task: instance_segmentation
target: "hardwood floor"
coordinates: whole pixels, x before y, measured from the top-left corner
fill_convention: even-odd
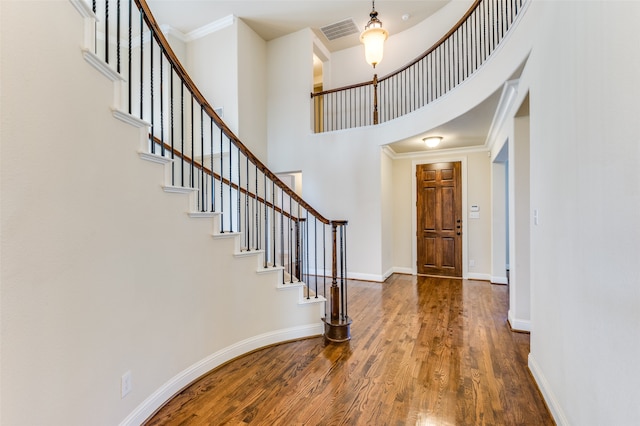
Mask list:
[[[174,398],[148,421],[148,425],[513,425],[554,425],[553,421],[527,368],[530,335],[510,332],[506,321],[507,287],[476,281],[394,275],[384,283],[349,281],[349,314],[353,320],[351,342],[331,345],[319,337],[263,349],[235,360],[206,375]]]

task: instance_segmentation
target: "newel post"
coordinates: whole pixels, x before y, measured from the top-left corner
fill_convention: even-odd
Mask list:
[[[378,89],[377,91],[378,85],[378,81],[377,74],[374,74],[373,81],[373,85],[374,95],[373,99],[374,103],[373,108],[373,125],[378,124]]]
[[[332,283],[329,296],[330,299],[329,304],[330,312],[323,320],[325,324],[325,336],[329,341],[336,342],[342,342],[350,340],[351,336],[350,331],[351,320],[348,316],[347,291],[346,273],[347,269],[346,264],[346,229],[347,221],[332,221]]]

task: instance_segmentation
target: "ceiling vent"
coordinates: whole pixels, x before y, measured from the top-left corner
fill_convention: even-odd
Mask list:
[[[320,29],[324,36],[330,41],[343,37],[354,34],[358,34],[360,32],[353,18],[345,20],[322,27]]]

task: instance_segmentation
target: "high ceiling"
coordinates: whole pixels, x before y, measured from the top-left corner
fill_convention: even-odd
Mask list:
[[[264,39],[268,41],[305,28],[311,28],[332,52],[360,44],[358,33],[329,42],[320,32],[321,27],[352,18],[358,27],[358,31],[362,31],[369,18],[372,2],[363,0],[187,0],[146,0],[159,24],[168,25],[185,34],[230,15],[240,18]],[[389,146],[396,154],[405,154],[430,151],[421,141],[422,137],[435,134],[445,137],[439,149],[445,149],[482,146],[485,141],[501,94],[497,92],[485,101],[469,112],[436,129],[426,129],[424,134],[397,142]],[[403,31],[423,21],[452,0],[379,0],[374,4],[384,28],[392,35]]]
[[[329,50],[334,51],[357,45],[359,41],[359,35],[355,34],[330,42],[320,35],[319,28],[347,19],[353,19],[361,32],[368,20],[372,5],[371,1],[359,0],[220,0],[146,0],[159,24],[167,24],[186,34],[198,28],[230,15],[235,15],[249,25],[259,36],[268,41],[304,28],[312,28],[323,40]],[[397,34],[424,20],[452,0],[380,0],[374,4],[384,27],[391,34]]]

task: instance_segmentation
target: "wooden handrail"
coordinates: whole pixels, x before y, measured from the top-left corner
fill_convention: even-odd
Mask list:
[[[483,0],[476,0],[469,9],[457,23],[442,37],[433,45],[418,57],[401,68],[390,73],[378,79],[378,83],[394,76],[406,70],[419,62],[443,44],[452,34],[456,32],[474,11],[478,8],[482,1]],[[311,93],[311,97],[321,96],[342,91],[350,90],[356,88],[375,84],[373,79],[373,80],[332,89]]]
[[[188,163],[192,163],[196,169],[202,170],[206,174],[213,176],[217,180],[230,187],[235,190],[254,199],[268,207],[273,209],[277,212],[295,221],[301,221],[305,218],[299,218],[290,214],[274,204],[233,182],[210,169],[183,153],[176,149],[171,147],[172,146],[154,136],[153,138],[156,143],[163,146],[168,151]]]
[[[469,9],[457,23],[442,37],[433,45],[428,49],[421,55],[403,67],[389,74],[380,78],[379,81],[383,81],[396,75],[406,70],[419,62],[439,47],[453,34],[459,29],[474,11],[478,8],[482,1],[483,0],[476,0]]]
[[[318,212],[285,184],[252,153],[228,127],[220,117],[216,114],[214,110],[192,80],[184,68],[162,32],[145,0],[134,0],[139,9],[143,11],[143,16],[145,21],[150,29],[153,36],[162,48],[174,70],[197,101],[202,106],[203,110],[215,123],[226,136],[231,140],[241,153],[247,157],[256,167],[301,206],[308,211],[324,224],[329,224],[330,220],[327,219]]]

